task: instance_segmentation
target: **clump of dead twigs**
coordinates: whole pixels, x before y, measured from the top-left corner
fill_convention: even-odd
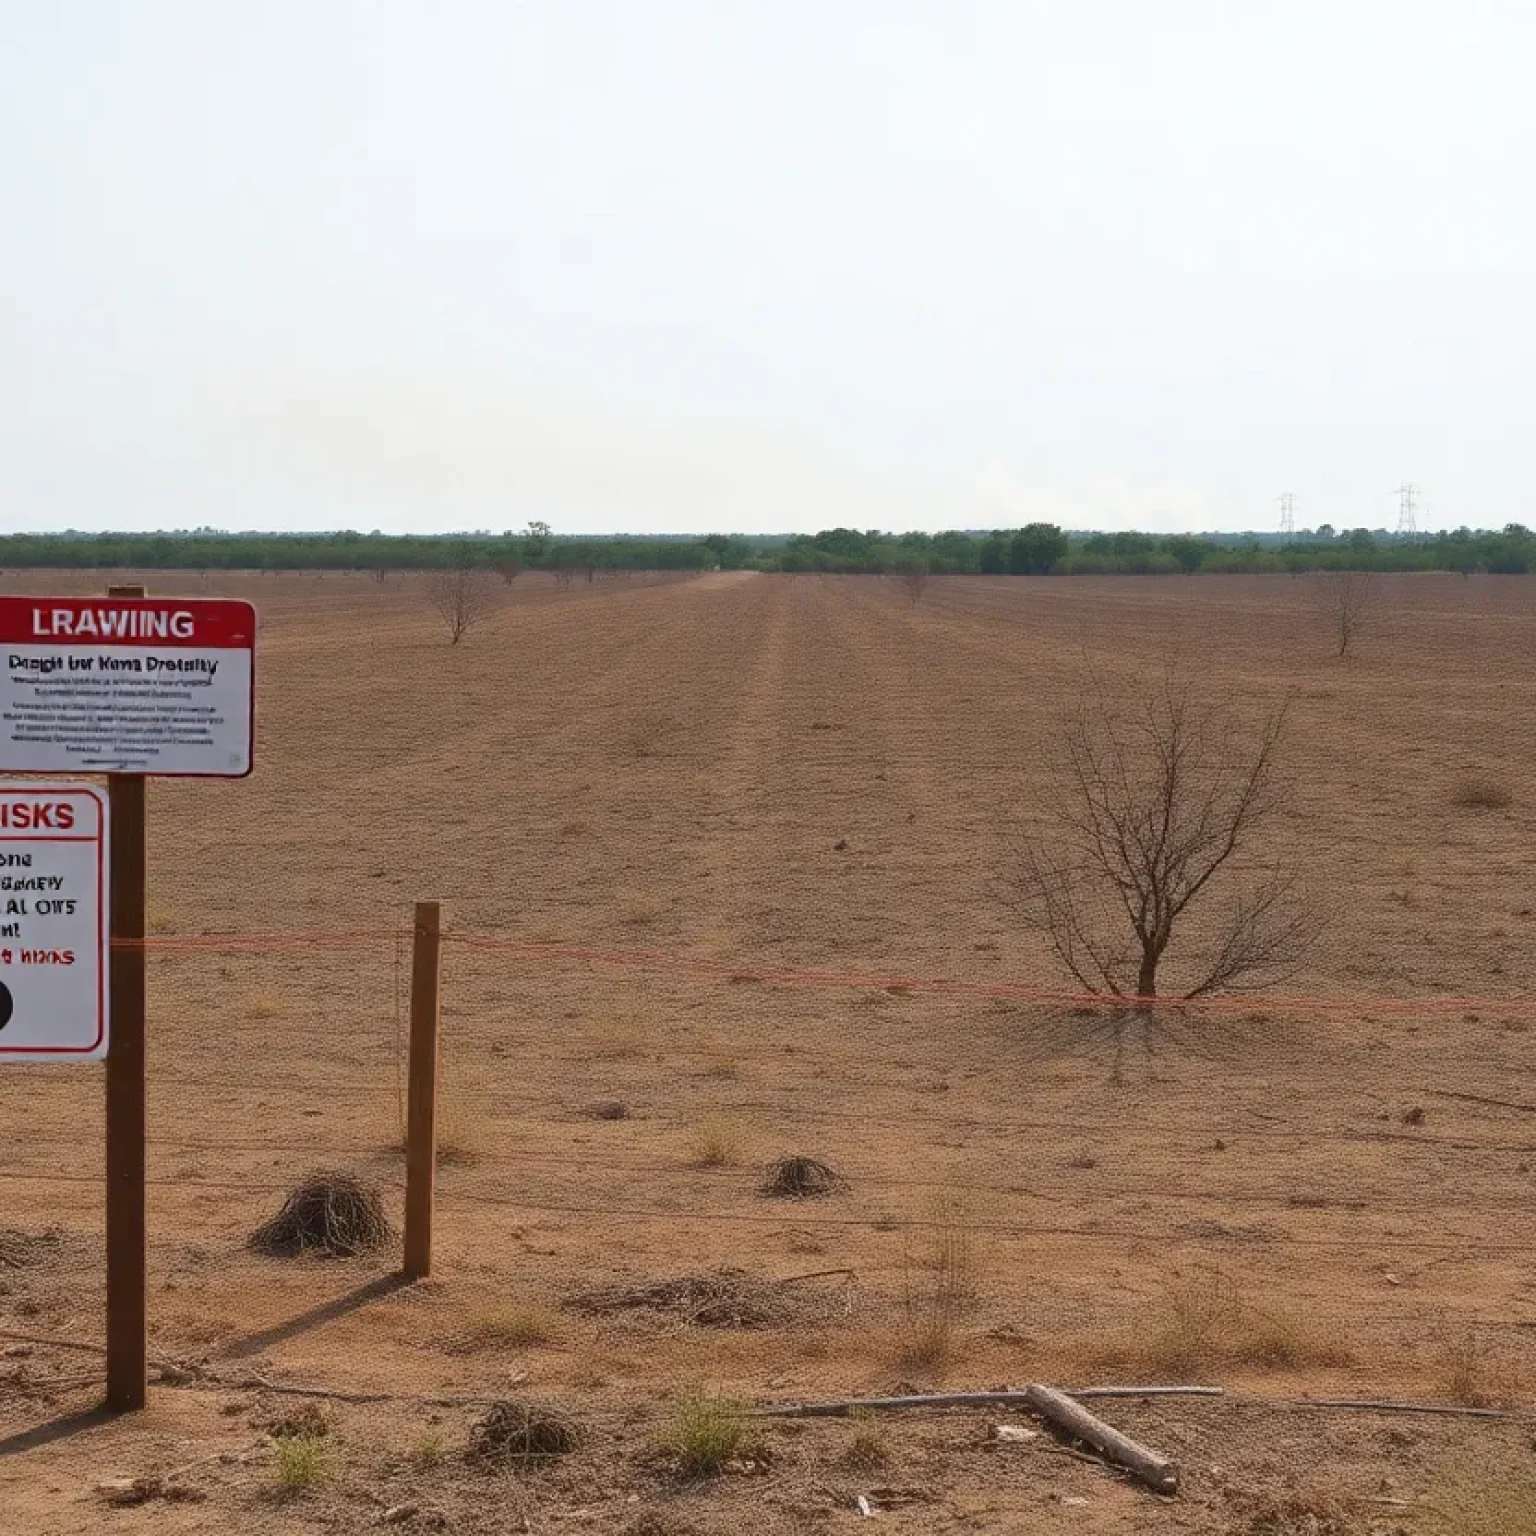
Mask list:
[[[838,1172],[825,1162],[811,1156],[795,1155],[781,1158],[768,1166],[761,1192],[771,1197],[803,1199],[825,1197],[842,1187],[843,1181]]]
[[[276,1215],[256,1229],[248,1241],[253,1249],[268,1256],[291,1257],[309,1254],[331,1257],[353,1257],[378,1248],[393,1236],[378,1187],[346,1172],[319,1170],[308,1175],[288,1197]]]
[[[495,1403],[472,1424],[465,1454],[468,1460],[484,1465],[506,1467],[537,1463],[568,1454],[578,1448],[581,1440],[580,1430],[574,1421],[545,1404],[529,1400],[508,1399]]]
[[[772,1328],[847,1307],[845,1294],[834,1299],[823,1283],[842,1278],[844,1292],[853,1272],[838,1270],[773,1280],[728,1267],[711,1272],[658,1281],[592,1287],[571,1295],[564,1304],[586,1315],[638,1312],[658,1314],[680,1325],[733,1329]]]

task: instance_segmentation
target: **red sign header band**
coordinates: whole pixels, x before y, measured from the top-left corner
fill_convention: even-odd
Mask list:
[[[0,596],[0,645],[60,645],[174,647],[209,649],[252,649],[255,643],[255,610],[249,603],[225,600],[31,598]]]

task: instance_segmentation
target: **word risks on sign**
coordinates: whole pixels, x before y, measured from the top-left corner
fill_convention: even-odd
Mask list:
[[[0,1061],[100,1060],[108,1045],[107,803],[97,791],[81,785],[42,785],[30,782],[0,784]]]

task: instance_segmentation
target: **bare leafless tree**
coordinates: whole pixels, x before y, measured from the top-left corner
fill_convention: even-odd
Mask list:
[[[517,554],[504,554],[495,560],[495,570],[502,583],[509,586],[513,584],[523,569],[522,559]]]
[[[1193,685],[1169,673],[1149,692],[1122,707],[1103,684],[1092,684],[1062,731],[1046,827],[1024,838],[1008,887],[1025,922],[1045,936],[1059,961],[1086,992],[1131,1000],[1144,1010],[1159,993],[1165,963],[1172,962],[1179,977],[1175,996],[1190,1000],[1214,992],[1272,985],[1293,970],[1320,927],[1293,868],[1252,859],[1250,846],[1290,798],[1279,760],[1290,700],[1248,727],[1226,707],[1199,698]]]
[[[450,645],[454,646],[491,611],[494,602],[485,572],[466,566],[452,566],[428,573],[426,580],[426,589],[428,600],[448,631]]]
[[[1380,573],[1371,571],[1331,570],[1312,572],[1308,579],[1308,588],[1314,608],[1321,614],[1337,644],[1337,656],[1344,656],[1363,631],[1375,621],[1384,605],[1385,589]]]
[[[914,565],[902,569],[895,573],[897,580],[904,590],[909,600],[914,606],[921,601],[931,581],[932,573],[928,566]]]

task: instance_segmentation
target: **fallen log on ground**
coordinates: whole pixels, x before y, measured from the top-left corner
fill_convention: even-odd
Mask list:
[[[1036,1383],[1026,1388],[1024,1396],[1029,1406],[1051,1425],[1076,1440],[1091,1447],[1109,1461],[1125,1469],[1155,1492],[1172,1495],[1178,1491],[1179,1475],[1177,1464],[1124,1435],[1092,1414],[1071,1397],[1055,1389]]]

